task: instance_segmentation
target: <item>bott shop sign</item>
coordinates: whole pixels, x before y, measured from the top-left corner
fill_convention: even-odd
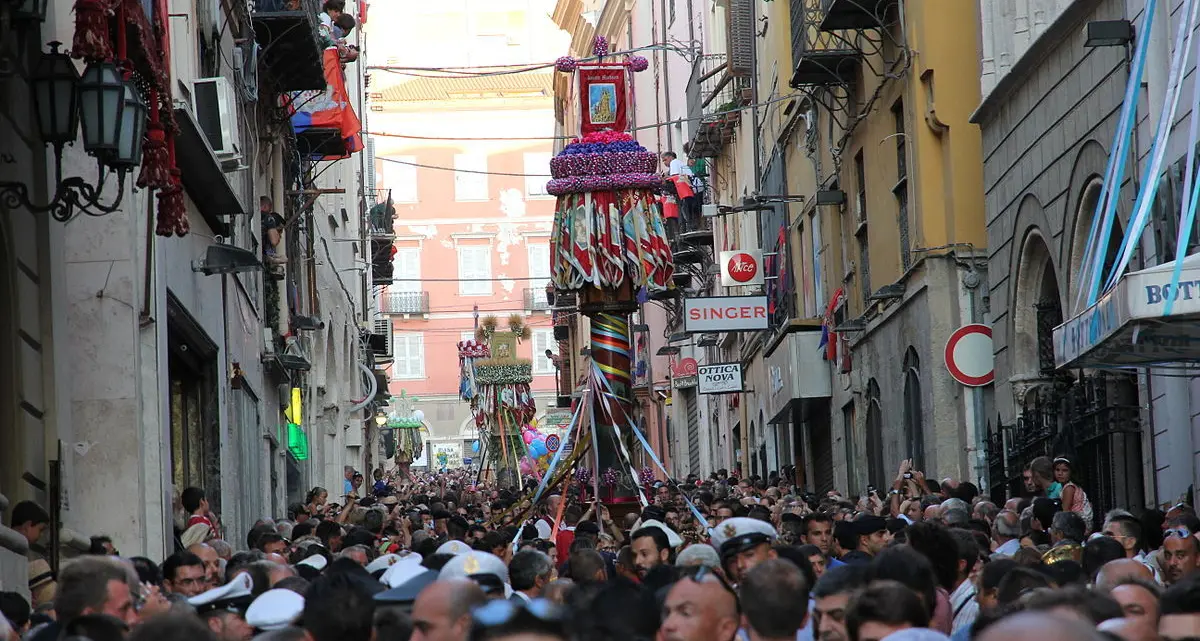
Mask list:
[[[721,285],[728,287],[761,285],[765,282],[762,267],[762,250],[745,250],[723,251],[719,253],[719,263],[721,267]]]
[[[720,363],[698,367],[698,393],[703,394],[714,394],[735,393],[743,391],[742,363],[732,362],[730,363]]]
[[[766,296],[732,296],[730,297],[701,297],[684,299],[684,331],[690,333],[749,331],[768,330],[768,302]]]
[[[672,387],[675,389],[683,389],[696,387],[698,383],[698,366],[695,359],[690,357],[681,359],[671,367],[671,373]]]

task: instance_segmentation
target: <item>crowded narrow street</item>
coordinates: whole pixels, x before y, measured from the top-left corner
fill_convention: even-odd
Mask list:
[[[0,300],[0,580],[0,641],[1200,641],[1200,373],[1200,119],[1200,0],[252,0],[0,0]]]

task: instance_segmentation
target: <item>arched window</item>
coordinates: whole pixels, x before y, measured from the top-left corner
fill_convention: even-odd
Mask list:
[[[886,481],[883,463],[882,410],[880,399],[880,390],[877,381],[873,378],[868,381],[867,394],[866,441],[866,450],[868,482],[878,488]]]
[[[904,411],[903,420],[905,439],[905,446],[907,458],[911,458],[915,469],[925,469],[922,399],[919,358],[914,348],[909,347],[906,353],[904,361],[903,386],[903,395]]]

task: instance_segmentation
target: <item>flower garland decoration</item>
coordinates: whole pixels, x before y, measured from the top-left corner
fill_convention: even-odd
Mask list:
[[[577,176],[550,180],[547,184],[547,193],[557,196],[566,194],[602,191],[615,191],[633,189],[650,189],[662,185],[662,177],[656,174],[642,173],[628,173],[628,174]]]
[[[647,58],[640,56],[632,56],[627,59],[625,64],[629,67],[632,72],[637,73],[644,71],[648,68],[649,64]]]
[[[575,476],[577,481],[581,484],[585,486],[590,482],[592,476],[592,472],[591,468],[581,467],[577,469]]]
[[[551,175],[555,178],[563,178],[571,176],[600,175],[627,173],[655,173],[657,158],[653,152],[643,151],[632,152],[582,153],[556,156],[550,160]]]
[[[519,342],[527,340],[531,337],[531,331],[524,318],[519,314],[513,314],[509,316],[508,323],[509,329],[516,337]]]
[[[488,346],[473,340],[463,341],[458,343],[459,354],[460,358],[490,358],[490,350]]]
[[[573,73],[577,68],[578,64],[577,60],[570,56],[561,56],[555,62],[555,67],[557,71],[564,73]]]
[[[645,487],[649,487],[657,480],[653,471],[649,466],[645,466],[640,470],[639,475],[641,484]]]
[[[476,364],[476,384],[481,385],[508,385],[532,382],[532,363],[524,363],[492,364]]]
[[[601,484],[610,488],[616,487],[619,481],[620,476],[616,469],[609,467],[601,474]]]
[[[495,332],[498,324],[496,317],[492,315],[488,315],[481,320],[479,326],[476,331],[476,340],[480,343],[488,343]]]
[[[595,37],[593,45],[593,53],[596,57],[603,58],[609,54],[609,41],[605,36],[601,35]]]

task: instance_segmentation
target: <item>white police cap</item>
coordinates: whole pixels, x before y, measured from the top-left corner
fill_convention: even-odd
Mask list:
[[[511,595],[511,589],[508,570],[503,560],[493,554],[481,551],[473,550],[457,556],[447,562],[440,572],[439,579],[469,578],[477,583],[488,593],[502,589],[507,596]]]
[[[454,540],[450,540],[438,547],[435,553],[440,554],[461,555],[472,551],[471,547],[462,541]]]
[[[247,572],[236,575],[229,583],[189,598],[188,603],[196,609],[199,614],[219,610],[241,613],[245,611],[252,601],[253,580]]]
[[[253,628],[264,630],[277,630],[293,625],[303,612],[305,601],[304,597],[294,591],[283,589],[272,589],[265,592],[252,602],[245,614],[246,622]]]
[[[735,517],[726,520],[717,527],[713,529],[712,538],[713,545],[719,549],[722,558],[747,550],[763,543],[773,543],[778,537],[778,533],[772,525],[761,520],[745,517]]]

